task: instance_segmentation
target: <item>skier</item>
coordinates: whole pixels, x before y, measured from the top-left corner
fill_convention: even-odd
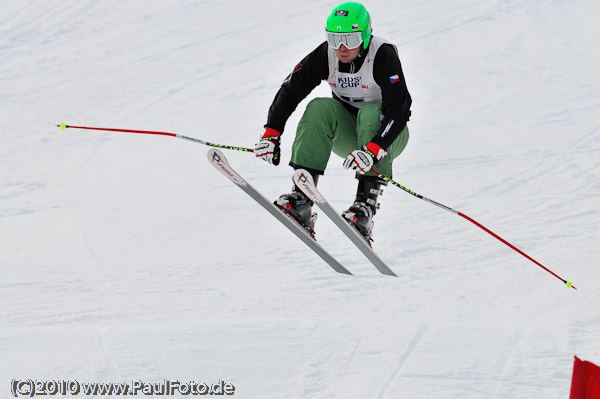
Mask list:
[[[295,169],[301,168],[310,172],[316,184],[319,176],[323,174],[332,151],[344,159],[343,168],[355,170],[358,186],[354,203],[342,214],[368,241],[372,241],[373,217],[379,207],[377,200],[384,182],[369,171],[374,165],[381,174],[392,177],[392,162],[405,148],[409,135],[407,124],[411,113],[410,108],[412,101],[406,85],[396,47],[384,39],[373,35],[369,13],[361,3],[347,2],[333,9],[326,22],[326,40],[300,62],[283,82],[269,110],[265,130],[255,148],[255,156],[277,166],[280,160],[280,141],[286,122],[301,101],[325,79],[332,90],[332,98],[316,98],[310,101],[297,127],[290,164]],[[281,195],[274,203],[308,229],[312,229],[312,203],[299,188],[294,185],[291,193]]]

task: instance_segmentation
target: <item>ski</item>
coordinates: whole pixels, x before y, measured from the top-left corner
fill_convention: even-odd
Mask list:
[[[351,275],[352,273],[343,266],[319,244],[316,241],[303,226],[284,213],[270,201],[254,188],[231,167],[223,153],[215,148],[208,151],[208,159],[212,165],[236,185],[244,191],[293,233],[338,273]]]
[[[393,276],[397,276],[379,257],[360,233],[339,215],[324,197],[320,194],[315,185],[312,176],[306,170],[298,169],[294,174],[293,180],[297,187],[301,189],[342,231],[358,248],[382,274]]]

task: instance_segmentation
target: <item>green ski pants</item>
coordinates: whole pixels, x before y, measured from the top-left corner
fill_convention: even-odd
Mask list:
[[[360,109],[357,115],[353,115],[341,102],[333,98],[316,98],[309,102],[303,115],[297,126],[296,136],[293,144],[291,161],[291,165],[313,170],[322,174],[326,168],[331,152],[345,159],[351,152],[370,142],[378,132],[380,127],[381,105],[374,104],[365,106]],[[392,161],[403,151],[407,144],[409,136],[408,128],[406,126],[400,135],[387,150],[388,154],[375,167],[379,172],[391,178],[392,174]]]

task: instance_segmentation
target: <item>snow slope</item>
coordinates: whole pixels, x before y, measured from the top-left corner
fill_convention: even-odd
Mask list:
[[[368,1],[375,33],[397,43],[414,103],[409,146],[395,164],[394,179],[411,189],[473,217],[578,287],[575,291],[468,222],[389,186],[375,225],[375,248],[400,277],[381,276],[324,216],[319,220],[317,238],[356,275],[339,276],[206,162],[207,147],[172,138],[56,129],[56,123],[169,131],[223,144],[253,146],[279,84],[296,63],[323,40],[324,19],[336,2],[309,0],[298,4],[272,0],[255,2],[183,1],[4,0],[0,9],[0,102],[2,125],[0,160],[0,397],[9,398],[12,378],[119,382],[173,379],[232,383],[239,398],[567,398],[574,354],[600,365],[599,227],[600,171],[600,54],[598,50],[600,3],[590,0],[554,1]],[[259,163],[250,154],[227,152],[231,165],[271,199],[290,189],[292,169]],[[319,188],[340,211],[349,205],[354,193],[354,178],[334,155]],[[295,125],[306,101],[289,120],[283,143],[283,164],[288,163]],[[323,84],[309,98],[330,95]]]

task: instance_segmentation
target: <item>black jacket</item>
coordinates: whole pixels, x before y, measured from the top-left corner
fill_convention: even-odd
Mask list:
[[[376,53],[373,64],[373,76],[377,84],[381,87],[382,95],[382,111],[384,118],[381,123],[381,129],[372,141],[386,150],[399,135],[404,128],[411,114],[410,107],[412,102],[411,97],[407,89],[399,57],[392,45],[383,44]],[[328,61],[328,42],[323,42],[297,65],[292,73],[286,78],[278,92],[269,110],[266,126],[283,132],[288,119],[301,101],[308,96],[310,92],[324,80],[327,80],[329,72]],[[364,61],[364,56],[369,49],[363,49],[355,60],[347,64],[339,62],[340,72],[348,73],[360,70]],[[356,114],[358,109],[340,100],[350,111]],[[389,78],[397,74],[401,81],[392,84]],[[387,132],[383,133],[392,121],[393,122]]]

